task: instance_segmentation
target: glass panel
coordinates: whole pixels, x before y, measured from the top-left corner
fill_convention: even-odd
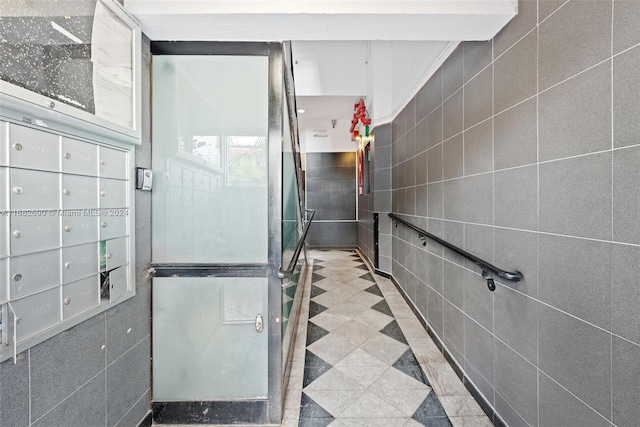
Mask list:
[[[155,179],[152,195],[152,209],[153,263],[266,263],[268,258],[267,206],[268,202],[267,176],[268,92],[268,58],[257,56],[167,56],[153,57],[153,170],[160,179]]]
[[[291,125],[289,116],[287,96],[284,100],[283,115],[284,119],[283,128],[283,220],[282,228],[283,238],[283,245],[282,266],[287,269],[294,255],[295,250],[302,236],[303,229],[296,171],[297,167],[295,160],[296,153],[292,142]],[[293,332],[293,327],[289,327],[296,324],[296,318],[291,318],[291,314],[296,314],[301,294],[297,292],[300,278],[300,273],[304,263],[304,253],[301,255],[291,280],[284,283],[282,298],[282,323],[283,355],[282,361],[283,367],[287,364]]]
[[[153,396],[156,401],[188,401],[266,398],[268,392],[267,379],[268,359],[267,278],[153,278]],[[264,318],[264,331],[256,332],[256,318],[259,314]]]
[[[100,117],[129,128],[133,128],[133,108],[134,86],[132,46],[134,34],[130,26],[116,15],[103,3],[95,0],[41,0],[34,2],[19,0],[3,0],[0,16],[0,79]]]

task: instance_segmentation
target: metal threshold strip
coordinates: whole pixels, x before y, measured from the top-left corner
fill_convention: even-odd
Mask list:
[[[487,280],[487,285],[490,291],[494,291],[496,287],[494,280],[491,276],[490,272],[502,279],[513,282],[520,282],[523,278],[523,274],[517,271],[511,272],[503,270],[484,260],[436,236],[399,217],[397,214],[389,213],[389,217],[393,219],[397,227],[397,222],[401,223],[417,232],[424,245],[426,245],[426,238],[431,239],[473,262],[481,268],[483,278]]]

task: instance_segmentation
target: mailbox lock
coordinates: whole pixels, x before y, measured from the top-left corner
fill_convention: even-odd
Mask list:
[[[112,255],[113,254],[108,253],[110,254],[106,254],[105,257],[105,258],[110,259],[111,259]]]
[[[19,195],[23,193],[23,188],[18,186],[17,186],[13,188],[14,193]]]
[[[71,263],[69,262],[65,262],[64,266],[68,269],[71,268]]]
[[[71,230],[71,226],[68,225],[64,227],[65,232],[70,232]]]
[[[14,275],[13,278],[14,281],[20,281],[22,278],[22,274],[18,273]]]
[[[64,159],[69,159],[71,158],[71,154],[69,153],[65,153],[64,157],[66,158]]]
[[[71,190],[65,189],[64,188],[63,193],[66,195],[70,195],[71,192],[69,191]]]
[[[100,160],[100,165],[104,165],[105,164],[105,160],[100,159],[102,160]]]
[[[21,324],[22,322],[22,318],[18,317],[15,318],[15,323],[17,324]]]
[[[106,191],[101,191],[101,193],[100,193],[102,197],[106,197],[107,193]]]
[[[52,101],[51,101],[47,103],[47,105],[49,108],[53,108],[55,107],[55,103]]]
[[[72,298],[68,297],[63,300],[63,301],[65,305],[69,305],[71,303],[71,299]]]
[[[23,232],[19,230],[17,230],[13,232],[14,237],[19,238],[21,238],[23,236]]]
[[[101,226],[102,228],[106,228],[107,227],[107,223],[105,222],[101,222]]]
[[[14,147],[17,151],[21,151],[23,147],[22,144],[18,143],[16,143],[15,145],[14,143]]]

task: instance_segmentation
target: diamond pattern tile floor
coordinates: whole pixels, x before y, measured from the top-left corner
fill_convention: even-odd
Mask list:
[[[390,281],[372,273],[355,251],[324,250],[310,252],[314,264],[313,273],[305,291],[308,304],[308,317],[303,307],[296,351],[304,356],[304,373],[300,381],[303,385],[296,385],[292,375],[289,388],[300,401],[300,408],[286,408],[283,426],[319,426],[342,427],[347,426],[388,427],[435,426],[449,427],[453,425],[449,417],[455,417],[456,425],[485,426],[488,421],[471,396],[460,396],[463,386],[455,387],[456,394],[443,404],[434,390],[450,390],[452,381],[459,381],[451,369],[445,370],[443,358],[420,323]],[[425,371],[438,373],[431,382]],[[448,414],[444,407],[452,408],[454,413]]]

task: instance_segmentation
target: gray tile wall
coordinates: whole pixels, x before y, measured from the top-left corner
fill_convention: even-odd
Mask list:
[[[136,296],[113,308],[18,355],[17,364],[10,360],[0,364],[0,427],[44,426],[72,426],[129,427],[137,425],[150,409],[150,281],[146,272],[150,262],[151,235],[150,230],[150,192],[135,192],[136,224]],[[150,167],[151,159],[149,100],[150,82],[149,78],[150,44],[148,39],[143,37],[142,77],[143,128],[142,145],[136,148],[136,166]]]
[[[313,223],[309,230],[308,239],[310,247],[353,247],[357,246],[356,197],[356,156],[355,152],[306,153],[306,197],[307,207],[316,211]]]
[[[374,213],[379,213],[379,224],[378,228],[379,238],[379,262],[378,269],[385,272],[391,273],[391,222],[387,215],[391,210],[391,134],[392,128],[391,124],[385,124],[377,127],[372,131],[370,174],[369,178],[371,185],[369,194],[362,194],[358,196],[358,246],[373,264],[375,258],[374,235]],[[414,139],[415,132],[407,136]],[[415,109],[413,100],[410,108]]]
[[[463,42],[392,123],[392,209],[411,222],[507,270],[520,270],[526,279],[519,283],[498,283],[496,292],[489,292],[478,268],[431,242],[424,248],[416,234],[401,225],[392,228],[392,273],[464,371],[507,425],[554,426],[636,426],[640,417],[640,371],[640,95],[640,1],[611,0],[586,1],[519,0],[519,15],[490,42]],[[368,249],[368,222],[362,220],[360,246]],[[371,212],[370,203],[361,208],[362,216]]]

